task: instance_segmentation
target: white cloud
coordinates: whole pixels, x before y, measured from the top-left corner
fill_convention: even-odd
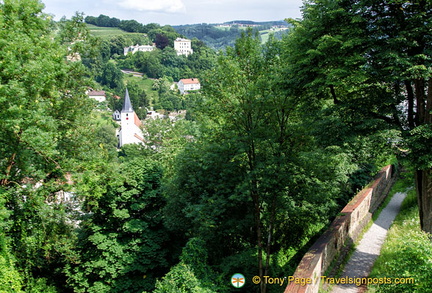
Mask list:
[[[119,5],[126,9],[142,11],[157,12],[178,13],[182,13],[186,12],[186,8],[182,0],[124,0],[119,3]]]

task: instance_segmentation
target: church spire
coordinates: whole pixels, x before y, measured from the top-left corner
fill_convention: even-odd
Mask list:
[[[127,87],[126,89],[125,98],[122,109],[122,112],[133,112],[133,110],[129,95]]]

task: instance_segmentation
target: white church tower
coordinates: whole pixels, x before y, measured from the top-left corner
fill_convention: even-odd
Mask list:
[[[126,144],[139,143],[144,143],[143,134],[141,128],[141,121],[133,110],[129,95],[127,88],[126,90],[124,102],[120,116],[121,128],[119,134],[119,148]]]

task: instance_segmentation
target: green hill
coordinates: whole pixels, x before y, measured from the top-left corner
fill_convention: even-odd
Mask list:
[[[141,36],[144,34],[140,33],[133,33],[124,31],[119,28],[115,27],[101,27],[94,25],[90,24],[86,24],[89,29],[91,34],[97,37],[99,37],[103,39],[109,39],[116,36]]]

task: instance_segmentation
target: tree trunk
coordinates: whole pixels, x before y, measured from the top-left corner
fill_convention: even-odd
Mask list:
[[[334,103],[335,105],[340,104],[340,101],[338,99],[333,85],[331,85],[329,86],[331,95],[333,98]]]
[[[420,221],[421,229],[428,233],[432,233],[432,169],[427,170],[417,170],[415,176],[415,181],[418,201]],[[423,100],[418,102],[420,107],[420,113],[419,118],[421,118],[422,124],[430,124],[432,120],[432,115],[430,112],[432,108],[432,79],[429,79],[427,83],[428,85],[428,91],[426,96],[424,90],[421,90],[421,83],[415,86],[419,88],[418,93],[421,96],[416,99],[423,98]]]
[[[266,248],[266,262],[265,266],[264,275],[268,275],[269,271],[270,262],[271,254],[271,246],[273,239],[272,239],[275,222],[276,214],[276,195],[274,194],[272,199],[270,221],[268,229],[268,234]],[[263,292],[262,290],[262,293],[266,293],[266,289],[265,287]]]
[[[429,123],[428,124],[432,123],[432,79],[431,77],[428,81],[428,90],[426,100],[426,104],[425,119],[425,123]]]
[[[417,170],[415,176],[415,180],[417,193],[419,210],[420,220],[421,229],[426,232],[432,233],[432,170]]]
[[[409,129],[413,129],[415,126],[414,106],[414,92],[411,84],[409,81],[405,81],[406,91],[407,91],[408,109],[408,117]]]
[[[258,255],[258,261],[259,275],[261,279],[262,280],[263,280],[263,244],[262,239],[261,218],[261,211],[259,199],[259,195],[257,191],[258,190],[252,190],[252,196],[254,204],[255,220],[256,232],[257,237]],[[260,290],[261,292],[265,292],[265,285],[263,281],[260,282]]]
[[[8,165],[6,169],[5,176],[0,182],[0,186],[5,186],[9,184],[9,179],[12,168],[15,163],[16,152],[15,154],[14,152],[9,160]]]
[[[415,91],[417,111],[416,120],[418,123],[417,125],[423,124],[425,121],[426,108],[425,93],[425,84],[423,79],[416,79],[414,85],[415,83]]]

